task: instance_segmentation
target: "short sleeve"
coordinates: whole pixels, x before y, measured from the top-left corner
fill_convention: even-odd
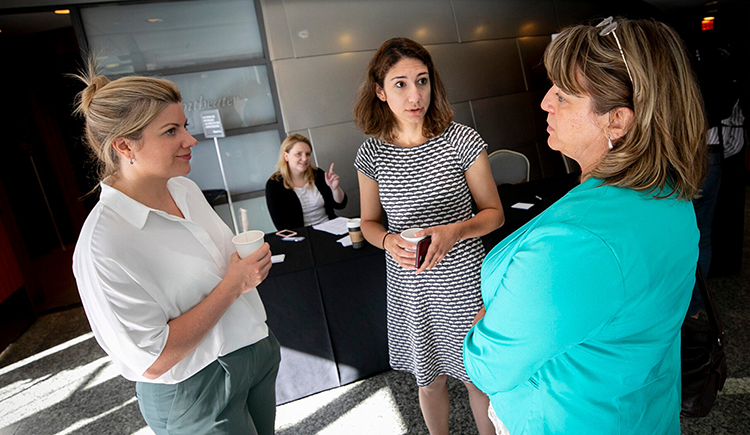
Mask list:
[[[513,389],[525,382],[548,361],[596,334],[612,320],[624,302],[624,288],[622,271],[615,255],[606,243],[596,235],[578,226],[558,224],[536,228],[532,231],[506,267],[493,269],[486,264],[482,272],[482,293],[495,296],[486,299],[486,315],[467,334],[464,344],[464,359],[467,372],[478,388],[490,395]]]
[[[452,130],[449,135],[449,140],[456,148],[461,164],[462,169],[465,173],[470,168],[482,152],[487,149],[487,145],[478,133],[473,128],[457,123],[452,123]]]
[[[378,180],[375,162],[376,162],[377,148],[378,143],[376,139],[370,138],[361,145],[355,158],[354,165],[357,170],[369,178],[377,182]]]
[[[99,313],[94,317],[100,324],[96,326],[106,339],[106,348],[134,373],[140,375],[148,369],[158,357],[166,344],[169,330],[167,323],[169,319],[164,311],[142,286],[115,261],[104,256],[94,253],[93,258],[92,283],[95,296],[90,302]]]

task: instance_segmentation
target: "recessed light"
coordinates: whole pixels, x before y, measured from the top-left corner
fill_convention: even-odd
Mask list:
[[[162,22],[163,20],[159,18],[150,18],[146,20],[149,22],[152,23]]]
[[[65,15],[70,14],[70,10],[66,9],[62,9],[64,10],[55,10],[54,13],[60,15]]]
[[[715,19],[716,18],[712,16],[708,16],[703,18],[703,21],[714,21]]]

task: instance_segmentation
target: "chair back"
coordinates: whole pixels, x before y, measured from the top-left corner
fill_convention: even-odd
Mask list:
[[[511,183],[517,183],[524,182],[529,180],[530,164],[528,159],[524,154],[514,151],[502,149],[492,152],[489,156],[489,160],[494,180],[496,184]]]

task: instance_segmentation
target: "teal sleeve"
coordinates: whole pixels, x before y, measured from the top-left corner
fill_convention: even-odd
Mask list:
[[[530,379],[545,363],[595,334],[609,322],[623,303],[624,293],[622,273],[616,257],[608,245],[597,236],[578,226],[558,224],[536,228],[530,232],[505,269],[493,268],[491,264],[484,264],[482,275],[482,293],[495,296],[486,299],[486,315],[468,333],[464,342],[464,360],[467,373],[476,386],[489,395],[510,390]]]

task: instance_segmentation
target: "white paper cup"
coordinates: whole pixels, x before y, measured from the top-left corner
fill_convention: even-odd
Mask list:
[[[264,241],[264,232],[257,230],[250,230],[234,236],[232,240],[240,257],[245,258],[253,253],[263,245]]]
[[[420,241],[428,236],[416,237],[415,234],[423,229],[421,228],[411,228],[406,230],[405,230],[400,234],[402,238],[408,242],[412,243],[416,245]],[[416,247],[415,249],[409,249],[409,251],[414,252],[416,251]]]

